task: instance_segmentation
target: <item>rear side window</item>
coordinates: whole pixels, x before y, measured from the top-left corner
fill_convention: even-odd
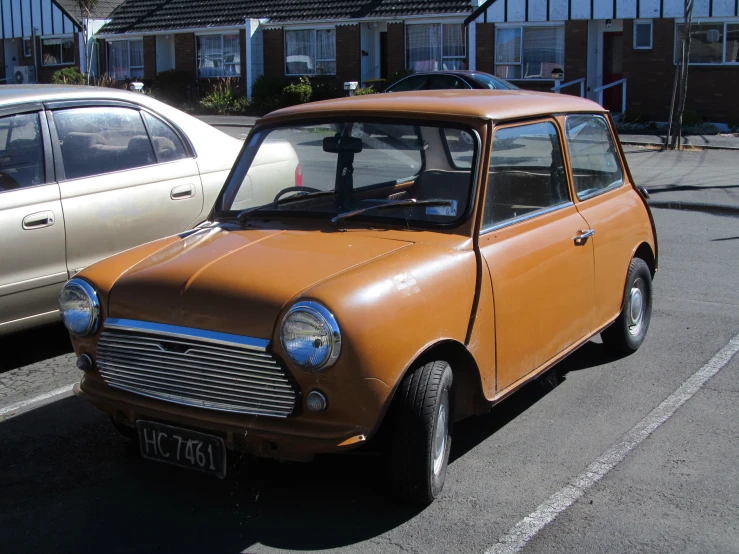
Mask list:
[[[44,154],[38,113],[13,115],[0,118],[0,193],[6,191],[38,185],[45,183]]]
[[[393,86],[388,89],[389,92],[397,92],[421,90],[426,88],[428,80],[428,76],[424,75],[410,77],[400,82]]]
[[[566,135],[577,198],[581,200],[618,187],[623,183],[623,171],[616,151],[615,142],[605,118],[598,115],[569,115],[566,120]]]
[[[451,75],[433,75],[430,79],[427,88],[432,90],[447,89],[469,89],[470,87],[460,79]]]
[[[489,227],[547,210],[547,209],[570,201],[560,141],[555,125],[549,121],[512,127],[502,128],[495,131],[491,155],[491,160],[484,214],[483,225]]]
[[[91,107],[61,110],[54,112],[54,118],[60,143],[63,163],[66,179],[73,179],[143,167],[156,163],[156,157],[140,114],[137,110],[114,107]]]
[[[159,163],[178,160],[187,157],[187,153],[185,149],[184,145],[178,135],[174,132],[172,128],[156,117],[146,112],[142,112],[150,133],[151,139],[153,143],[157,159]]]

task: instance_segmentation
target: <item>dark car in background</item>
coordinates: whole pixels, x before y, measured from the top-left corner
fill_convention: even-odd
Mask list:
[[[475,89],[504,90],[515,90],[519,88],[509,82],[484,72],[455,70],[456,71],[437,71],[421,73],[415,73],[399,80],[385,88],[385,92],[396,92],[420,90],[429,90],[452,89],[456,90]]]

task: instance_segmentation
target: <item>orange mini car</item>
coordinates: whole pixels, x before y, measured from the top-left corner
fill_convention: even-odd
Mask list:
[[[653,277],[657,268],[656,234],[644,191],[633,184],[609,114],[596,104],[576,97],[517,91],[427,91],[339,99],[280,110],[261,119],[250,134],[207,221],[197,229],[124,252],[85,269],[66,285],[59,300],[84,375],[74,391],[111,415],[115,428],[138,439],[143,456],[223,476],[229,450],[285,459],[310,460],[313,454],[353,449],[380,434],[388,454],[390,487],[396,496],[415,503],[430,503],[443,489],[454,421],[484,411],[600,333],[605,347],[633,353],[643,342],[650,322]],[[302,178],[265,204],[261,191],[280,179],[283,165],[251,171],[261,150],[282,144],[297,152]],[[363,132],[368,121],[378,133]]]

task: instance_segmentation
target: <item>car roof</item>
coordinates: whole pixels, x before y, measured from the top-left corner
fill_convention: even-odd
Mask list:
[[[10,85],[0,86],[0,106],[8,106],[26,103],[63,100],[104,99],[122,100],[147,105],[150,99],[146,95],[123,90],[104,87],[75,85],[47,85],[36,84],[32,85]]]
[[[457,75],[465,77],[473,77],[476,75],[484,74],[499,79],[501,79],[483,71],[469,70],[439,70],[435,71],[427,71],[415,72],[398,80],[402,80],[410,77],[422,75],[424,76],[429,75]]]
[[[423,91],[395,92],[391,94],[371,94],[303,104],[275,111],[262,118],[261,122],[267,123],[279,119],[307,118],[311,116],[374,115],[404,116],[426,119],[428,113],[463,118],[474,118],[497,121],[542,115],[578,112],[603,113],[607,111],[595,102],[575,96],[524,90],[429,90]]]

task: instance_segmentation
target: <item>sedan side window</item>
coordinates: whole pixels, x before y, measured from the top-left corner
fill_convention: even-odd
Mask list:
[[[144,118],[148,127],[155,150],[157,158],[159,163],[178,160],[187,157],[187,153],[185,149],[184,145],[178,135],[174,132],[172,128],[156,117],[146,112],[142,112]]]
[[[615,142],[605,118],[598,115],[569,115],[566,120],[566,133],[575,189],[578,199],[582,200],[605,191],[619,187],[623,182],[623,171],[616,151]]]
[[[38,113],[24,114],[12,115],[0,118],[0,192],[39,185],[45,183],[44,152]]]
[[[66,179],[74,179],[142,167],[156,163],[156,157],[139,111],[132,109],[113,107],[91,107],[60,110],[54,113],[54,121],[57,129]]]
[[[428,76],[424,75],[420,75],[407,78],[397,83],[397,85],[390,88],[388,92],[397,92],[421,90],[425,89],[428,80]]]
[[[457,77],[450,75],[432,75],[426,88],[431,90],[448,89],[454,89],[461,90],[468,89],[471,87]]]
[[[483,221],[483,227],[489,227],[515,220],[523,216],[533,215],[570,201],[560,141],[555,125],[549,121],[511,127],[507,127],[496,130],[493,140],[490,169]]]

